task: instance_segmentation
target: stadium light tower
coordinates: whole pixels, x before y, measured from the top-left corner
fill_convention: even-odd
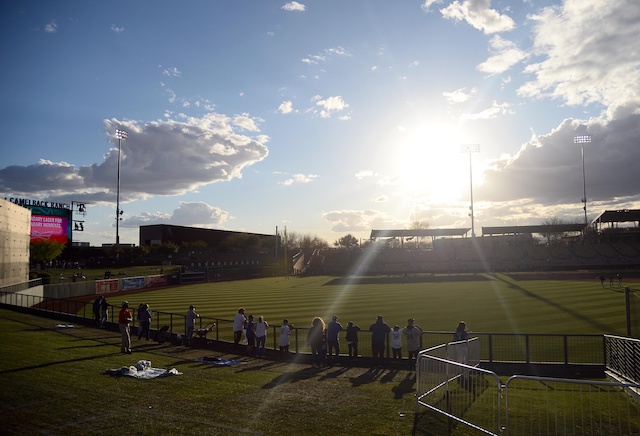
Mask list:
[[[591,143],[591,135],[580,135],[578,136],[574,136],[574,144],[580,144],[581,148],[582,160],[583,189],[583,196],[582,201],[583,205],[585,226],[585,232],[588,226],[587,209],[586,181],[585,170],[585,160],[584,143]]]
[[[460,151],[464,153],[469,153],[470,183],[470,214],[472,229],[472,237],[475,238],[474,210],[473,193],[473,184],[472,161],[472,153],[480,153],[480,148],[479,144],[468,144],[460,146]]]
[[[120,243],[119,234],[119,222],[121,219],[122,212],[120,209],[120,176],[121,154],[121,144],[122,140],[126,140],[128,136],[127,131],[116,129],[116,136],[118,139],[118,151],[117,174],[117,195],[116,218],[116,247],[118,247]]]

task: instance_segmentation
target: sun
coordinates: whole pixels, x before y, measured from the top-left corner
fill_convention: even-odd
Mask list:
[[[412,132],[408,129],[399,135],[398,148],[394,153],[396,157],[396,169],[399,175],[400,184],[404,195],[420,198],[426,198],[430,202],[444,203],[455,202],[467,195],[470,184],[470,165],[469,160],[474,158],[468,153],[461,151],[461,146],[465,144],[463,136],[454,125],[444,124],[428,124],[415,128]]]

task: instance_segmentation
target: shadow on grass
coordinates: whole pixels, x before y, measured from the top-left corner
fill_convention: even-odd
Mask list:
[[[32,370],[37,369],[59,365],[63,365],[75,362],[79,362],[97,360],[112,356],[122,354],[118,351],[116,352],[88,357],[52,362],[43,363],[24,367],[0,371],[0,374],[6,374]]]
[[[348,277],[334,278],[323,285],[325,286],[340,286],[361,284],[364,285],[399,284],[422,283],[468,282],[488,281],[492,279],[484,275],[472,273],[470,274],[444,275],[425,274],[427,275],[419,274],[415,275],[411,274],[404,276],[400,275],[368,277]]]
[[[271,389],[276,387],[282,385],[289,383],[293,383],[310,379],[317,377],[319,369],[313,368],[305,368],[298,371],[284,373],[278,376],[271,381],[262,386],[262,389]]]

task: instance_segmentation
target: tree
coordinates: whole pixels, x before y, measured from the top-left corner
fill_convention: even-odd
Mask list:
[[[66,245],[59,242],[47,240],[38,240],[30,243],[30,255],[31,261],[48,263],[60,256],[66,247]]]
[[[428,229],[430,224],[426,221],[414,220],[411,225],[411,229],[415,230]],[[423,236],[418,236],[420,237],[416,237],[417,244],[416,245],[419,249]]]
[[[334,246],[345,248],[349,248],[351,247],[358,246],[358,240],[353,235],[349,234],[340,238],[334,242]]]

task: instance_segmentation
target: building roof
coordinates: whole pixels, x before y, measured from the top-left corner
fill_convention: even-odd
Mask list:
[[[397,237],[401,238],[410,237],[428,237],[461,236],[467,234],[471,229],[469,228],[454,228],[450,229],[413,229],[391,230],[372,230],[371,232],[370,239],[379,238],[390,238]]]
[[[624,209],[622,210],[607,210],[602,213],[591,222],[593,223],[598,222],[602,223],[605,222],[614,223],[623,222],[640,221],[640,209]]]
[[[519,234],[532,233],[541,234],[555,233],[570,232],[581,232],[585,226],[584,224],[560,224],[556,225],[540,225],[516,226],[482,227],[482,235],[513,234]]]

